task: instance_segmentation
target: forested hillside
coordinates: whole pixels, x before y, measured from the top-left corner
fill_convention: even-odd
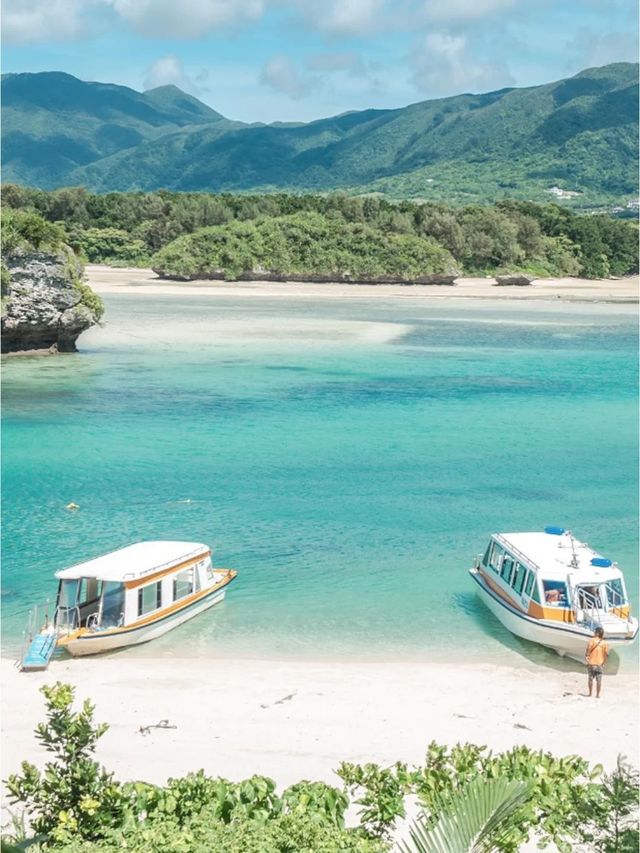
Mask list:
[[[100,160],[117,152],[134,148],[143,141],[202,124],[234,126],[213,110],[174,86],[163,86],[141,94],[126,87],[108,84],[83,82],[68,74],[57,72],[35,74],[11,74],[2,77],[2,157],[4,180],[13,180],[31,185],[53,187],[66,183],[75,169]]]
[[[414,104],[405,108],[354,112],[301,125],[248,125],[228,120],[172,86],[140,94],[124,87],[82,82],[64,74],[10,75],[3,79],[4,177],[43,189],[79,184],[100,192],[159,189],[222,191],[277,190],[380,192],[394,198],[416,198],[464,203],[490,201],[507,197],[544,201],[554,185],[571,193],[566,202],[584,209],[624,201],[637,194],[638,66],[620,63],[584,71],[572,78],[541,86],[451,97]]]
[[[260,276],[338,278],[371,281],[390,276],[409,281],[432,275],[481,274],[522,271],[535,276],[579,275],[595,278],[629,274],[638,271],[638,231],[636,223],[599,215],[578,215],[558,205],[506,200],[491,206],[449,206],[438,203],[392,202],[376,197],[350,197],[343,193],[324,195],[246,195],[160,192],[92,194],[79,187],[46,192],[7,184],[2,191],[3,207],[34,212],[65,229],[67,242],[90,262],[129,265],[151,265],[164,274],[184,278],[207,276],[234,279],[251,274]]]

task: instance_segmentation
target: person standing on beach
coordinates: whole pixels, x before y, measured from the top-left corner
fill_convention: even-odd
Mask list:
[[[589,640],[587,647],[585,658],[587,666],[588,680],[588,696],[592,696],[593,682],[595,678],[596,684],[596,698],[600,698],[603,668],[609,653],[609,649],[607,644],[604,639],[604,630],[599,626],[595,631],[594,637]]]

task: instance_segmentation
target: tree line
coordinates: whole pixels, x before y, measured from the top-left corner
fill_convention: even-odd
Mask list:
[[[575,275],[593,278],[629,275],[638,271],[638,232],[636,223],[603,215],[578,214],[559,205],[505,199],[490,206],[454,206],[441,203],[406,201],[395,203],[377,195],[352,197],[342,193],[317,195],[276,193],[259,195],[241,194],[179,193],[166,191],[93,194],[80,187],[47,191],[7,184],[2,189],[2,207],[37,214],[47,222],[63,226],[68,243],[89,262],[156,267],[174,275],[220,274],[232,279],[255,270],[270,270],[277,274],[337,275],[354,271],[362,277],[388,274],[411,279],[448,269],[460,274],[480,275],[507,272],[525,272],[537,277]],[[317,247],[306,253],[298,251],[300,237]]]

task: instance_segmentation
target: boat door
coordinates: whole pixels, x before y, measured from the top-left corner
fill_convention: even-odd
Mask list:
[[[84,577],[79,579],[65,579],[60,582],[57,600],[55,621],[56,627],[69,631],[86,626],[88,620],[95,619],[99,610],[102,593],[103,582],[95,578],[88,578]]]

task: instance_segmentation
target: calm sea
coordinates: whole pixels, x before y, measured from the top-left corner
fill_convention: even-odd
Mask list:
[[[107,296],[106,326],[84,334],[79,355],[6,360],[3,375],[3,551],[2,594],[4,654],[15,653],[28,606],[54,593],[54,570],[137,540],[171,538],[210,542],[217,564],[240,571],[224,603],[152,644],[122,654],[274,657],[498,661],[514,665],[562,665],[554,654],[511,637],[479,603],[466,571],[493,531],[533,530],[552,524],[565,526],[622,566],[638,613],[638,337],[635,311],[630,307],[405,299],[327,300],[208,296],[186,297],[121,295]],[[637,658],[637,648],[621,658],[625,669]],[[81,507],[74,513],[64,508],[71,500]]]

